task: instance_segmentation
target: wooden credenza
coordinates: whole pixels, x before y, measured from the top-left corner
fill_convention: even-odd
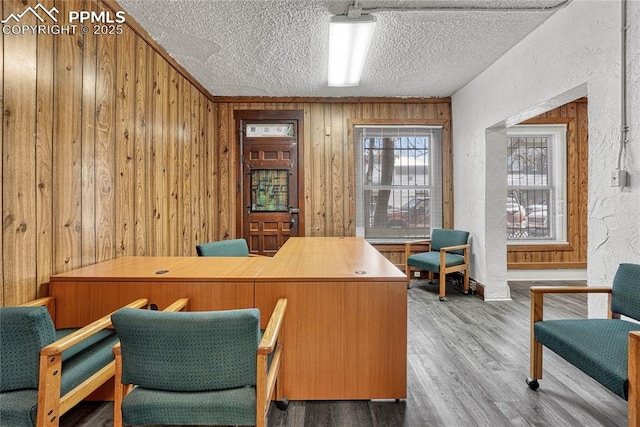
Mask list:
[[[406,399],[407,351],[407,299],[405,275],[365,241],[359,238],[289,238],[274,258],[140,257],[123,257],[51,277],[50,294],[56,298],[56,327],[80,326],[98,318],[137,298],[144,297],[161,309],[182,296],[190,298],[190,310],[195,311],[256,307],[261,309],[263,327],[278,298],[285,297],[288,301],[283,333],[285,349],[282,369],[284,394],[292,400]]]

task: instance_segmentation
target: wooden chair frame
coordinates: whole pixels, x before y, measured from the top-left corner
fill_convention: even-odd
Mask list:
[[[446,294],[446,275],[455,272],[464,271],[463,290],[465,294],[469,294],[469,254],[470,244],[466,244],[440,248],[439,292],[439,300],[444,301]],[[411,273],[411,267],[408,263],[408,257],[412,254],[411,245],[427,245],[427,251],[431,251],[431,239],[424,239],[405,243],[405,273],[407,277],[407,287],[410,287]],[[446,268],[446,253],[461,249],[463,250],[464,263]],[[433,272],[429,271],[429,278],[433,279]]]
[[[109,363],[86,380],[64,395],[60,397],[62,365],[62,352],[101,331],[112,326],[109,314],[60,339],[45,347],[40,352],[38,397],[37,408],[37,427],[58,427],[60,417],[101,386],[115,374],[115,360]],[[19,305],[25,307],[45,306],[55,321],[55,299],[51,297],[45,297]],[[132,308],[144,308],[148,303],[148,299],[139,299],[125,306]]]
[[[256,427],[263,427],[267,424],[266,419],[271,401],[274,396],[278,401],[283,399],[282,377],[279,369],[283,359],[283,344],[280,334],[288,300],[280,298],[276,304],[258,347],[257,352],[256,406]],[[114,427],[122,427],[122,413],[121,409],[123,398],[133,389],[132,385],[122,384],[122,357],[120,344],[116,344],[113,351],[115,356],[116,364],[115,380],[116,384],[114,406]],[[163,311],[179,311],[185,308],[184,300],[179,300]],[[271,364],[268,370],[268,356],[275,351]]]
[[[531,297],[530,330],[530,377],[526,382],[536,381],[542,378],[543,370],[543,345],[536,340],[534,334],[534,323],[543,320],[544,310],[544,294],[563,294],[575,293],[598,294],[608,294],[608,319],[615,319],[620,318],[619,314],[611,311],[612,288],[608,287],[570,286],[535,286],[530,288]],[[628,397],[628,427],[640,427],[640,332],[631,332],[629,336],[628,363],[628,378],[629,382]]]
[[[257,354],[256,404],[256,427],[266,427],[268,410],[275,391],[275,400],[280,401],[284,401],[283,390],[283,378],[279,368],[282,363],[284,343],[280,335],[280,331],[282,327],[287,305],[287,299],[280,298],[277,302],[268,323],[258,347]],[[268,356],[275,351],[270,366],[268,370]]]

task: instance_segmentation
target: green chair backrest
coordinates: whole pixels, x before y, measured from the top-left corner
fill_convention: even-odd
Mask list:
[[[46,307],[2,307],[0,311],[0,392],[4,392],[23,389],[38,389],[39,360],[40,352],[42,348],[54,342],[55,338],[55,328]]]
[[[122,382],[156,390],[193,392],[221,390],[246,386],[255,386],[256,376],[257,349],[261,337],[259,309],[245,309],[208,312],[168,312],[122,308],[112,315],[112,321],[121,343],[123,371]]]
[[[640,265],[636,264],[622,263],[619,266],[613,281],[612,292],[611,308],[614,313],[618,313],[632,318],[636,320],[640,320]]]
[[[223,256],[238,257],[249,257],[249,251],[247,243],[245,239],[233,239],[231,240],[225,240],[200,244],[196,246],[196,249],[198,256],[225,257]]]
[[[468,242],[469,232],[465,231],[448,229],[433,229],[431,236],[431,251],[440,251],[441,248],[466,244]],[[463,255],[464,251],[460,249],[451,252],[458,254]]]

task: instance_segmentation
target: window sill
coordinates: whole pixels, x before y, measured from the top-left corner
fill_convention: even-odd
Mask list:
[[[529,244],[531,243],[523,244],[518,244],[514,243],[508,244],[507,248],[507,252],[546,252],[569,251],[573,251],[574,249],[572,245],[566,242],[560,242],[556,243],[551,243]]]

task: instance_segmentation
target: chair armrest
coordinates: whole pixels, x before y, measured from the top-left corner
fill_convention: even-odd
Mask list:
[[[465,249],[469,249],[470,245],[468,244],[461,244],[463,245],[458,245],[446,247],[441,248],[440,251],[450,252],[456,250]]]
[[[431,242],[431,239],[422,239],[420,240],[416,240],[405,242],[405,248],[406,250],[410,250],[411,245],[415,245],[419,244],[423,245],[426,244],[430,246]]]
[[[40,354],[50,356],[58,354],[97,333],[102,330],[112,326],[111,321],[111,313],[89,324],[59,340],[43,348]],[[145,306],[149,303],[146,297],[135,301],[125,306],[129,308],[140,308]]]
[[[279,375],[284,346],[278,340],[280,330],[282,326],[287,304],[287,299],[281,297],[277,302],[275,307],[272,313],[257,350],[256,405],[256,415],[257,425],[267,425],[264,421],[269,407],[269,403],[275,391],[276,399],[280,399],[283,390],[282,383],[282,379]],[[270,365],[268,367],[268,355],[273,353]],[[278,345],[276,349],[276,342]]]
[[[287,305],[287,299],[281,297],[277,302],[263,335],[258,348],[258,355],[270,354],[274,350],[283,321]]]
[[[162,311],[169,312],[188,311],[189,305],[189,298],[182,298],[177,300]]]
[[[584,293],[588,294],[593,293],[605,293],[611,295],[612,291],[610,287],[569,286],[534,286],[530,288],[531,299],[531,328],[535,322],[543,320],[543,314],[544,294],[567,294]],[[609,309],[609,319],[613,315]]]
[[[600,287],[578,286],[532,286],[529,291],[533,294],[558,293],[611,293],[611,287]]]
[[[88,338],[102,330],[112,326],[110,314],[91,323],[43,348],[40,352],[39,372],[37,426],[57,425],[57,419],[103,384],[114,375],[115,367],[114,361],[107,364],[61,397],[62,357],[62,352]],[[148,305],[148,299],[139,299],[126,306],[133,308],[139,308]]]
[[[27,307],[48,306],[49,304],[53,304],[55,300],[53,296],[49,296],[47,297],[39,298],[34,300],[23,303],[18,305],[18,306],[25,307]]]

